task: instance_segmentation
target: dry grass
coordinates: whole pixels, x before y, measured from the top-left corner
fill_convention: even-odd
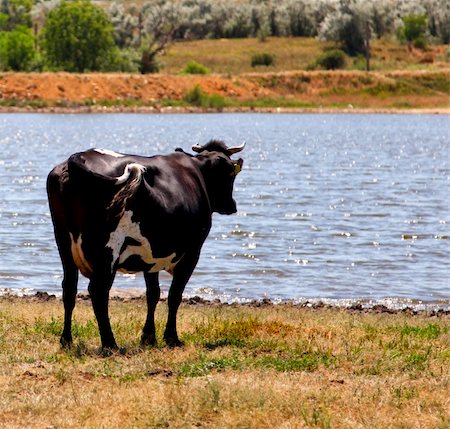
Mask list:
[[[334,309],[311,310],[284,306],[275,306],[256,308],[244,307],[182,306],[179,317],[179,331],[187,346],[180,349],[170,349],[163,346],[142,350],[137,342],[145,315],[145,304],[141,301],[111,303],[113,327],[120,345],[126,348],[125,353],[103,358],[98,350],[99,338],[89,302],[78,302],[75,314],[75,345],[69,352],[60,349],[58,339],[62,324],[62,305],[59,301],[39,302],[23,299],[3,300],[0,306],[0,427],[60,428],[93,427],[123,428],[134,427],[303,428],[448,428],[450,424],[450,337],[448,316],[430,317],[426,315],[355,313]],[[165,305],[160,305],[157,314],[157,327],[160,338],[166,314]]]
[[[195,61],[204,65],[214,73],[237,75],[252,72],[276,72],[308,69],[323,51],[334,46],[332,42],[323,42],[313,38],[280,38],[270,37],[264,43],[255,38],[182,41],[174,43],[168,50],[165,56],[161,58],[164,73],[178,74],[189,61]],[[371,57],[371,68],[376,71],[401,70],[436,70],[448,68],[447,46],[443,45],[435,46],[431,45],[427,51],[411,50],[405,45],[401,45],[394,41],[384,40],[374,40],[372,44]],[[251,56],[258,53],[267,53],[274,56],[275,62],[273,66],[251,67]],[[347,58],[347,69],[352,70],[365,70],[365,61],[360,58]]]

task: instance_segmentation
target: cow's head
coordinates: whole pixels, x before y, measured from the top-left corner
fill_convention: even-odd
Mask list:
[[[234,214],[237,210],[236,203],[232,196],[234,181],[237,174],[241,171],[243,165],[243,161],[240,157],[238,160],[231,160],[232,155],[243,150],[245,146],[245,143],[240,146],[227,148],[222,141],[213,140],[203,146],[195,145],[191,148],[199,154],[195,157],[200,161],[200,166],[206,185],[212,211],[222,214]]]

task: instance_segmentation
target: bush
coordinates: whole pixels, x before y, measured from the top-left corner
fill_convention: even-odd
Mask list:
[[[108,57],[106,57],[100,66],[101,70],[105,72],[138,73],[141,59],[141,55],[139,51],[135,49],[127,48],[121,49],[115,48]]]
[[[225,107],[225,100],[223,96],[217,95],[210,95],[205,92],[201,89],[199,85],[195,85],[194,88],[187,93],[184,98],[184,101],[191,105],[204,108],[212,108],[220,110]]]
[[[194,61],[190,61],[190,62],[186,64],[182,71],[182,74],[190,74],[205,75],[209,73],[209,69],[203,65]]]
[[[23,71],[27,71],[31,69],[36,56],[36,52],[34,48],[34,38],[29,28],[22,26],[18,26],[15,30],[6,32],[0,32],[0,68],[4,70]]]
[[[270,66],[274,65],[275,60],[273,55],[268,53],[258,53],[251,56],[251,65],[252,67],[261,66]]]
[[[418,49],[425,50],[427,49],[427,45],[428,45],[426,37],[423,35],[420,36],[413,40],[413,46]]]
[[[334,49],[325,52],[318,57],[316,61],[317,65],[327,70],[341,69],[345,67],[346,61],[346,55],[342,50],[338,49]]]

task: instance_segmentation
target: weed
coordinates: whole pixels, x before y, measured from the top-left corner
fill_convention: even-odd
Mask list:
[[[439,324],[430,323],[423,326],[406,326],[400,327],[400,334],[402,338],[406,336],[413,336],[421,338],[428,340],[432,340],[437,338],[443,334],[448,332],[448,327],[441,327]]]
[[[255,367],[270,368],[280,372],[315,371],[320,365],[329,366],[336,360],[330,353],[314,352],[306,352],[299,354],[294,352],[275,356],[268,355],[255,360],[254,365]]]
[[[428,360],[430,353],[430,349],[425,350],[427,351],[421,352],[412,352],[406,356],[405,361],[405,369],[411,370],[412,369],[422,371],[426,368],[426,364]]]
[[[322,429],[327,429],[331,428],[331,420],[329,411],[325,405],[321,404],[318,406],[314,406],[312,409],[306,405],[302,408],[301,414],[305,424],[309,427],[321,428]]]
[[[399,386],[398,387],[394,387],[390,390],[392,390],[392,395],[395,399],[400,400],[409,400],[417,397],[418,395],[417,389],[415,387],[411,387]]]
[[[216,412],[219,406],[221,391],[221,385],[217,381],[208,379],[206,387],[201,391],[200,398],[202,408],[208,408],[212,410]]]
[[[199,358],[194,361],[182,364],[177,372],[179,376],[189,377],[193,377],[204,376],[208,374],[212,371],[222,371],[226,369],[238,369],[242,366],[239,361],[236,357],[228,357],[226,356],[214,358],[209,358],[205,355],[200,355]]]
[[[191,90],[187,92],[184,98],[184,101],[193,106],[205,108],[209,108],[216,109],[220,110],[224,108],[226,104],[224,97],[216,94],[210,95],[203,91],[199,85],[195,85]]]
[[[190,62],[186,64],[186,66],[182,69],[181,73],[183,74],[187,74],[204,75],[209,74],[209,69],[203,65],[194,61],[190,61]]]

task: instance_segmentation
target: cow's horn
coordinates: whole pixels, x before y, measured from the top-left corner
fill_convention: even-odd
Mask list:
[[[246,144],[246,142],[244,142],[239,146],[237,146],[228,148],[228,151],[231,153],[229,154],[234,154],[239,152],[243,150]]]
[[[202,152],[203,151],[203,147],[197,144],[196,144],[192,146],[192,150],[198,153]]]

